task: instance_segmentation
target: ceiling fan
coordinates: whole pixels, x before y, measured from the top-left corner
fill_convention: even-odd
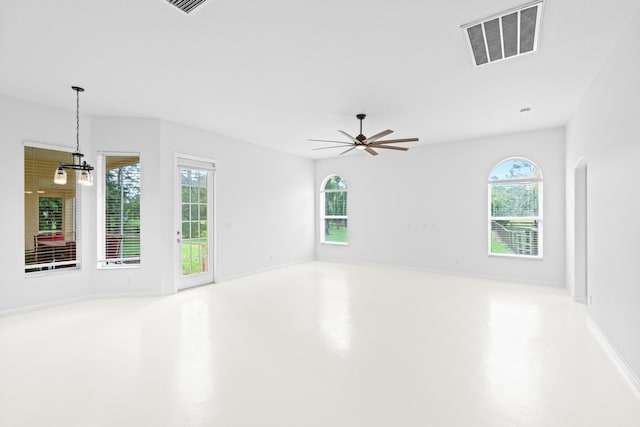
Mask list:
[[[418,138],[391,139],[385,140],[380,139],[394,132],[388,129],[378,133],[370,137],[365,137],[362,133],[362,122],[365,118],[367,114],[357,114],[356,117],[360,122],[360,134],[354,137],[341,130],[337,131],[344,135],[352,142],[335,141],[331,140],[325,140],[309,139],[309,141],[335,143],[342,144],[327,147],[316,148],[312,150],[320,150],[334,148],[342,148],[349,147],[339,155],[345,154],[353,150],[363,150],[374,156],[379,154],[373,149],[388,149],[406,151],[410,148],[404,147],[400,147],[386,144],[393,144],[405,142],[415,142],[419,140]]]

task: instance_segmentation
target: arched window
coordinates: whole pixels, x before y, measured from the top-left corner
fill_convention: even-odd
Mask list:
[[[493,168],[489,177],[489,255],[518,256],[542,258],[542,201],[543,187],[542,174],[539,168],[531,161],[523,158],[511,158],[503,161]]]
[[[324,180],[321,189],[321,241],[324,243],[347,244],[347,185],[345,180],[341,176],[335,175],[331,175]]]

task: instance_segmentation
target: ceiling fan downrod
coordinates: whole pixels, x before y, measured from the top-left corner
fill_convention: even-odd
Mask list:
[[[360,122],[360,130],[359,135],[355,138],[359,141],[362,142],[366,140],[366,138],[363,134],[362,129],[362,121],[366,118],[366,114],[363,114],[361,113],[356,115],[357,118]]]

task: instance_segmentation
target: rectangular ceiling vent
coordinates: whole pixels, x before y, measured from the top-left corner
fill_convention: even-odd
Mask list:
[[[207,0],[166,0],[171,4],[177,7],[184,12],[188,14],[192,11]]]
[[[461,26],[469,45],[475,65],[479,66],[537,51],[540,24],[543,5],[543,0],[539,0],[516,8]]]

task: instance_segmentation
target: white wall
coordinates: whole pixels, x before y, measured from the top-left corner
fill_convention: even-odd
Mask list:
[[[636,42],[640,37],[640,27],[632,24],[622,36],[567,127],[567,150],[566,159],[567,181],[567,253],[568,267],[567,282],[572,293],[574,278],[572,273],[575,256],[574,237],[574,167],[581,157],[586,161],[587,169],[588,292],[593,299],[588,308],[589,314],[628,366],[640,378],[640,273],[639,269],[640,247],[637,242],[640,237],[636,224],[640,215],[640,200],[638,196],[638,174],[636,168],[640,158],[640,151],[638,119],[640,115],[640,80],[640,54]]]
[[[96,269],[97,243],[97,234],[94,232],[84,238],[87,244],[91,247],[89,264],[94,272],[91,291],[93,295],[136,294],[140,295],[163,293],[161,270],[160,266],[164,262],[163,255],[166,250],[162,248],[162,236],[168,231],[162,229],[161,214],[171,207],[163,207],[162,193],[166,191],[162,186],[160,180],[163,173],[161,166],[161,121],[157,119],[124,118],[112,117],[93,117],[92,122],[92,139],[95,155],[99,152],[136,152],[140,154],[141,168],[141,263],[139,268],[113,269]],[[92,187],[91,218],[95,223],[97,214],[96,186]]]
[[[81,148],[89,163],[95,164],[98,151],[139,152],[141,157],[141,264],[139,268],[97,270],[96,265],[96,207],[96,186],[82,189],[79,249],[83,263],[83,270],[55,272],[24,276],[24,247],[23,140],[75,147],[75,112],[46,107],[0,96],[0,153],[7,161],[3,167],[21,185],[5,185],[5,203],[0,218],[5,226],[3,240],[14,244],[0,246],[0,259],[3,278],[0,282],[0,315],[51,304],[97,296],[168,294],[176,289],[174,280],[178,264],[174,259],[175,233],[173,170],[175,152],[215,159],[217,168],[216,181],[218,252],[218,281],[287,264],[314,259],[314,184],[313,161],[289,155],[185,126],[154,119],[103,117],[81,118]]]
[[[286,154],[255,145],[215,135],[196,129],[170,122],[163,122],[162,153],[163,186],[171,185],[173,177],[165,172],[173,168],[174,153],[188,154],[207,157],[216,160],[216,218],[218,242],[218,278],[222,280],[287,264],[314,259],[314,186],[313,161]],[[173,231],[175,227],[173,218],[164,218],[164,226]],[[163,205],[171,205],[170,192],[164,192]],[[166,244],[175,240],[175,233],[167,236]]]
[[[75,149],[75,136],[76,126],[75,111],[51,108],[0,96],[0,156],[3,160],[3,174],[12,177],[12,181],[5,183],[3,207],[0,211],[0,223],[3,224],[2,240],[4,244],[0,245],[0,270],[2,274],[0,281],[0,313],[13,311],[23,307],[42,306],[55,301],[69,301],[86,297],[89,292],[90,268],[79,271],[62,271],[48,274],[25,276],[24,269],[24,190],[23,186],[24,168],[24,141],[51,144]],[[91,229],[89,204],[82,203],[81,208],[82,221],[79,230],[80,234],[87,235]],[[90,121],[81,117],[81,149],[85,151],[90,147]],[[87,261],[90,248],[86,245],[78,246],[78,254],[83,261]],[[79,189],[82,201],[91,200],[90,190]]]
[[[316,249],[317,259],[351,262],[376,263],[509,279],[549,283],[559,285],[564,283],[565,224],[564,129],[547,130],[420,147],[418,142],[408,152],[382,151],[376,158],[360,151],[342,157],[316,161],[316,198],[324,178],[330,174],[339,174],[345,177],[348,187],[349,245],[341,246],[318,243]],[[488,192],[487,181],[490,172],[495,165],[506,158],[518,156],[530,159],[540,167],[544,176],[544,258],[540,260],[488,257]]]

